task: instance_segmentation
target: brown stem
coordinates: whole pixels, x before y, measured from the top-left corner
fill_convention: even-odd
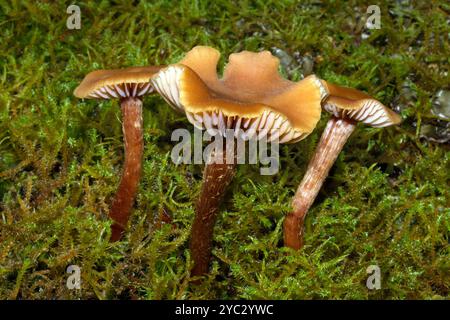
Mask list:
[[[306,214],[313,203],[329,172],[347,140],[355,128],[355,124],[348,120],[332,117],[328,122],[319,142],[315,152],[309,163],[307,170],[299,186],[293,199],[292,206],[294,210],[286,216],[284,223],[284,242],[286,246],[295,249],[300,249],[303,245],[303,225]]]
[[[110,217],[114,222],[111,228],[112,232],[110,241],[116,241],[120,239],[125,228],[131,212],[141,174],[141,170],[143,149],[143,132],[142,101],[137,98],[130,97],[125,99],[121,100],[121,108],[123,120],[122,126],[125,152],[125,160],[120,184],[113,201],[110,213]]]
[[[215,160],[222,159],[221,163],[207,163],[204,170],[202,187],[199,199],[196,205],[196,212],[192,227],[191,233],[190,248],[194,263],[194,267],[190,273],[194,276],[202,275],[208,272],[212,244],[213,230],[218,210],[226,190],[234,176],[236,166],[235,155],[227,154],[225,146],[222,150],[215,150],[215,154],[212,154],[210,158],[215,157]]]

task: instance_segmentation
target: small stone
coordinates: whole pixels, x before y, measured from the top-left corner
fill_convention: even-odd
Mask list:
[[[314,62],[313,58],[309,55],[306,55],[302,57],[302,72],[304,76],[305,76],[309,75],[313,73],[314,63]]]
[[[271,48],[274,55],[280,59],[280,62],[283,67],[288,70],[289,69],[291,68],[294,62],[294,60],[288,53],[281,49],[276,47],[273,47]]]
[[[408,76],[403,82],[399,91],[399,93],[394,99],[393,107],[394,111],[400,113],[412,106],[413,106],[417,99],[417,93],[415,89],[414,84]]]
[[[442,144],[450,142],[450,122],[447,122],[446,125],[443,121],[439,121],[435,124],[423,124],[420,129],[420,137],[432,142],[438,143],[442,143]]]
[[[441,119],[449,121],[450,119],[450,90],[446,90],[440,89],[436,94],[433,99],[432,104],[432,113]]]
[[[402,83],[402,86],[400,90],[400,93],[404,99],[411,101],[411,100],[415,100],[417,99],[417,95],[416,91],[412,88],[412,82],[408,79]]]

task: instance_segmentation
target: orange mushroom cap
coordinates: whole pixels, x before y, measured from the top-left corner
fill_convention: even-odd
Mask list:
[[[361,122],[374,127],[384,127],[401,123],[401,117],[389,108],[383,105],[381,102],[362,92],[352,88],[344,87],[333,84],[321,79],[322,84],[327,88],[329,95],[325,100],[323,108],[328,112],[339,118],[343,118]]]
[[[278,72],[279,60],[267,51],[257,53],[245,51],[238,53],[231,54],[222,79],[219,80],[216,69],[220,54],[216,49],[203,46],[196,46],[179,62],[169,66],[153,76],[152,81],[155,88],[166,100],[171,105],[185,111],[190,122],[199,128],[206,129],[214,128],[222,132],[226,129],[241,129],[246,132],[247,138],[253,134],[258,134],[258,138],[264,136],[279,137],[280,142],[294,142],[302,139],[312,132],[320,118],[321,110],[321,101],[327,94],[326,89],[317,77],[312,75],[298,82],[293,82],[282,78]]]
[[[153,87],[148,79],[164,67],[146,66],[148,67],[131,67],[122,69],[108,70],[99,70],[89,73],[75,90],[74,95],[79,98],[88,98],[104,99],[133,97],[138,97],[153,92]]]

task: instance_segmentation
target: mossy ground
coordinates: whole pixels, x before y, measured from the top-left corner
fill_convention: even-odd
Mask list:
[[[410,5],[404,1],[377,2],[381,9],[381,29],[368,31],[364,27],[366,5],[361,1],[328,3],[284,1],[154,1],[147,3],[124,1],[78,1],[82,16],[82,30],[68,30],[66,8],[73,2],[0,0],[0,298],[56,299],[199,299],[212,298],[235,299],[330,299],[429,299],[450,297],[450,208],[450,154],[448,145],[434,143],[420,138],[420,125],[437,121],[431,111],[431,98],[438,89],[449,87],[449,4],[445,1]],[[201,181],[202,165],[174,165],[170,159],[172,129],[192,128],[183,115],[175,113],[159,96],[146,98],[144,103],[145,149],[144,173],[127,236],[119,243],[109,244],[108,207],[119,181],[124,156],[118,103],[76,99],[71,93],[85,75],[94,69],[171,63],[197,44],[215,46],[226,56],[235,51],[279,48],[293,57],[309,54],[314,61],[314,73],[327,80],[367,91],[391,107],[400,106],[403,123],[398,127],[375,129],[360,126],[346,145],[306,220],[306,247],[299,253],[282,247],[282,224],[284,215],[290,210],[290,201],[327,119],[325,114],[315,132],[299,143],[281,147],[281,171],[275,176],[260,176],[258,165],[241,165],[225,200],[215,231],[212,271],[201,286],[190,284],[188,238]],[[382,290],[371,291],[366,288],[366,267],[375,264],[381,268]],[[68,290],[66,268],[72,264],[81,266],[82,290]],[[294,80],[301,78],[302,68],[295,58],[291,69],[281,68],[285,75]],[[166,213],[172,218],[172,224],[160,223]],[[404,96],[405,80],[411,95]]]

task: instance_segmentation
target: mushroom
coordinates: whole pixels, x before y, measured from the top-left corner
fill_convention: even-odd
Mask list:
[[[356,123],[360,122],[376,128],[380,128],[401,123],[401,119],[399,115],[368,95],[352,88],[342,87],[321,80],[330,95],[325,100],[323,109],[332,114],[326,126],[313,156],[310,161],[306,172],[296,192],[292,202],[293,212],[287,215],[284,222],[284,241],[285,245],[294,249],[300,249],[303,245],[303,225],[306,214],[313,203],[330,170],[347,140],[356,127]]]
[[[143,96],[154,91],[152,86],[149,80],[152,75],[159,71],[160,67],[132,67],[123,69],[111,70],[100,70],[89,73],[75,90],[74,95],[79,98],[98,99],[119,99],[122,113],[122,127],[124,139],[125,151],[125,161],[120,184],[113,201],[109,215],[114,222],[112,226],[111,237],[110,241],[116,241],[120,239],[127,222],[130,215],[141,174],[141,166],[143,150],[143,135],[142,100]]]
[[[153,76],[152,83],[155,88],[172,106],[184,110],[188,119],[195,127],[217,132],[225,138],[227,129],[232,129],[236,138],[247,140],[251,138],[274,140],[279,139],[280,143],[296,142],[306,137],[315,127],[320,117],[321,109],[320,103],[326,92],[325,88],[317,77],[312,75],[296,83],[282,78],[278,72],[279,60],[267,51],[257,53],[245,51],[230,55],[223,77],[219,79],[216,70],[220,54],[217,50],[209,47],[199,46],[194,48],[178,63],[169,66]],[[227,150],[225,145],[224,150],[214,150],[210,157],[215,159],[205,165],[202,188],[197,202],[191,234],[190,247],[194,263],[191,274],[195,276],[205,274],[208,270],[212,243],[213,229],[217,213],[225,192],[234,175],[236,164],[236,150]]]

